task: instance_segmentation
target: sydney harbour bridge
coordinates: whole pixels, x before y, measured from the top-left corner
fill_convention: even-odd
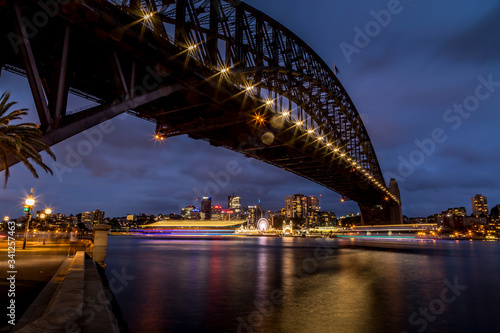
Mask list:
[[[126,0],[122,1],[88,0],[0,0],[0,63],[2,70],[27,77],[46,142],[53,145],[125,112],[156,123],[156,138],[161,139],[184,134],[271,164],[313,181],[359,204],[365,224],[401,223],[401,205],[397,184],[393,179],[387,187],[370,139],[355,106],[333,71],[306,43],[285,27],[265,14],[238,0]],[[71,113],[67,107],[69,93],[93,101],[94,106]]]

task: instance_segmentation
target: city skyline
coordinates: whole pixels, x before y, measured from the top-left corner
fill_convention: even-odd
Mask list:
[[[387,9],[387,3],[362,1],[351,7],[344,3],[334,4],[324,1],[313,7],[302,4],[290,11],[283,10],[283,1],[267,2],[254,0],[247,2],[275,18],[309,44],[331,68],[337,67],[339,77],[362,117],[372,141],[388,185],[391,175],[399,177],[404,216],[427,216],[451,207],[464,206],[469,210],[470,197],[480,192],[487,197],[492,207],[500,202],[500,180],[496,171],[499,160],[495,153],[496,125],[500,119],[497,112],[500,96],[500,65],[497,59],[499,30],[496,23],[500,13],[500,7],[492,0],[480,4],[456,3],[451,14],[447,6],[436,4],[432,12],[423,3],[402,1],[400,8],[370,41],[356,46],[357,27],[363,31],[371,21],[377,22],[378,13]],[[11,216],[22,215],[22,198],[33,187],[42,204],[73,213],[101,207],[112,215],[126,214],[127,210],[155,213],[177,211],[196,196],[211,195],[217,203],[224,203],[226,196],[234,191],[245,197],[254,197],[253,205],[260,197],[266,210],[279,210],[286,195],[299,192],[322,197],[322,208],[340,215],[359,211],[354,202],[341,203],[339,195],[309,181],[276,168],[232,152],[184,137],[170,138],[161,144],[153,140],[154,125],[126,115],[107,122],[114,129],[109,133],[91,136],[82,133],[53,147],[60,163],[68,168],[57,167],[54,176],[43,174],[35,181],[21,165],[14,165],[7,189],[1,192],[0,211]],[[31,115],[36,113],[25,78],[3,72],[0,81],[0,90],[10,90],[19,108],[28,107]],[[231,161],[236,172],[225,186],[218,186],[217,193],[203,193],[208,184],[217,183],[213,176],[226,171]],[[483,97],[474,112],[456,108],[455,104],[472,103],[478,90]],[[82,139],[92,143],[92,152],[85,156],[74,153]],[[69,108],[74,110],[93,103],[72,96]],[[357,47],[350,55],[346,45]],[[321,26],[310,22],[321,22]]]

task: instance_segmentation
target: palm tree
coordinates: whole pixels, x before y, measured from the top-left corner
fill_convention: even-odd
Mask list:
[[[7,181],[10,175],[8,161],[8,156],[11,155],[18,159],[28,168],[35,178],[38,178],[38,174],[32,163],[33,162],[42,168],[48,173],[53,174],[51,169],[47,165],[43,163],[42,158],[39,151],[46,151],[55,161],[55,156],[48,145],[45,144],[43,134],[38,125],[33,123],[25,123],[14,125],[10,125],[10,121],[19,120],[24,116],[28,114],[26,109],[20,109],[9,112],[9,109],[17,102],[9,102],[10,93],[4,92],[0,98],[0,161],[3,165],[5,172],[4,188],[6,187]]]

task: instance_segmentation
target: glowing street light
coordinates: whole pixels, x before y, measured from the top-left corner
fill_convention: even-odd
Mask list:
[[[28,233],[29,225],[31,218],[31,210],[35,203],[35,201],[33,198],[33,188],[31,188],[30,195],[30,197],[25,200],[25,205],[24,210],[27,214],[27,221],[25,227],[25,232],[23,244],[23,249],[27,248],[26,247],[27,233]]]
[[[5,222],[8,222],[10,218],[7,216],[5,216],[4,219]]]
[[[48,215],[50,215],[52,213],[52,209],[50,208],[46,208],[45,210],[45,214]]]

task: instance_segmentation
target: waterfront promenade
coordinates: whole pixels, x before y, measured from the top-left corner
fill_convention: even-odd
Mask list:
[[[16,263],[15,299],[16,303],[16,322],[28,308],[56,272],[67,257],[69,245],[68,241],[62,240],[58,243],[52,243],[47,241],[45,245],[40,241],[28,241],[25,251],[22,248],[22,240],[18,240],[16,243],[15,259]],[[3,238],[0,242],[0,252],[2,260],[0,262],[0,291],[2,301],[1,305],[3,309],[7,308],[9,299],[6,296],[9,289],[9,283],[6,279],[8,276],[7,240]],[[7,332],[13,327],[7,324],[7,317],[3,316],[0,325],[0,332]]]

